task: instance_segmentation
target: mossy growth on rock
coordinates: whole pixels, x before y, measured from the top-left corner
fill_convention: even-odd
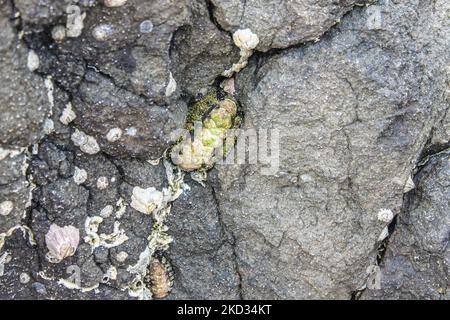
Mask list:
[[[238,115],[238,104],[235,98],[221,89],[214,88],[204,96],[193,104],[187,116],[186,127],[189,131],[172,149],[170,153],[172,161],[183,170],[188,171],[192,171],[200,169],[210,169],[216,161],[217,157],[226,154],[234,140],[234,136],[230,137],[227,130],[235,128],[240,124],[240,118]]]

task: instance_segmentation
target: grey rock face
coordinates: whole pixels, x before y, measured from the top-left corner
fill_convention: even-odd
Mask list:
[[[191,190],[182,195],[174,204],[168,224],[174,240],[169,252],[175,271],[176,269],[174,291],[171,298],[176,299],[239,299],[239,275],[236,267],[232,245],[234,241],[224,228],[221,222],[220,214],[216,205],[212,188],[209,186],[203,187],[191,180],[187,180]],[[205,287],[206,282],[209,286]]]
[[[215,0],[210,0],[213,6],[214,16],[219,24],[226,30],[235,32],[238,29],[250,28],[260,39],[260,43],[256,50],[266,51],[272,48],[283,48],[300,43],[317,39],[332,26],[339,22],[341,17],[355,5],[363,5],[370,1],[334,1],[312,0],[278,1],[273,0],[267,1]]]
[[[42,129],[44,120],[50,112],[50,105],[46,93],[47,89],[44,86],[44,80],[28,70],[27,63],[29,51],[24,44],[18,37],[15,30],[20,20],[10,21],[11,9],[7,1],[0,1],[0,81],[2,85],[0,88],[0,111],[1,115],[0,128],[0,146],[5,147],[25,147],[33,143],[37,142],[42,135]],[[16,80],[20,78],[20,82]]]
[[[351,292],[364,284],[366,268],[375,261],[375,250],[379,236],[387,223],[377,220],[377,214],[383,207],[398,214],[402,208],[403,188],[434,124],[443,116],[448,103],[442,95],[446,82],[445,66],[448,62],[444,52],[449,45],[441,43],[440,27],[445,20],[443,13],[434,12],[431,5],[415,3],[385,4],[379,7],[383,17],[381,29],[373,30],[367,26],[367,9],[354,10],[338,28],[317,44],[290,50],[274,56],[257,60],[238,76],[238,89],[245,114],[244,128],[278,128],[280,132],[280,169],[273,175],[264,175],[260,170],[263,165],[240,167],[222,166],[219,171],[218,197],[224,221],[235,236],[244,298],[349,298]],[[420,75],[414,74],[418,67],[424,72]],[[408,31],[415,35],[412,40]]]
[[[366,290],[362,297],[366,299],[449,299],[448,285],[449,281],[449,262],[450,257],[448,247],[450,224],[449,205],[450,157],[448,152],[432,157],[416,176],[415,180],[417,187],[412,198],[411,202],[406,211],[398,220],[396,229],[389,242],[381,268],[381,290]]]

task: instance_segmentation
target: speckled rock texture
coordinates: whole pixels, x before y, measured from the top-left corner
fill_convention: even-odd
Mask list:
[[[129,0],[119,7],[108,7],[103,0],[0,0],[0,299],[127,299],[150,298],[138,288],[152,288],[151,275],[138,282],[135,270],[142,264],[147,271],[146,253],[161,220],[161,207],[151,212],[136,209],[136,188],[167,192],[177,189],[181,196],[167,204],[167,234],[172,240],[167,250],[153,253],[168,264],[164,277],[174,283],[167,299],[449,299],[449,134],[450,32],[448,26],[450,6],[445,0],[349,1]],[[256,164],[216,164],[203,184],[186,172],[181,187],[172,177],[164,160],[178,136],[173,132],[184,127],[191,103],[225,80],[221,74],[239,60],[241,52],[232,40],[233,31],[246,28],[258,36],[259,42],[244,69],[234,76],[234,87],[243,129],[268,130],[271,138],[279,131],[279,164],[267,163],[260,157]],[[65,246],[66,239],[47,237],[53,225],[75,228],[80,239],[73,253]],[[54,241],[64,257],[61,261],[51,260],[49,241]],[[374,269],[379,283],[373,285]],[[155,203],[145,203],[148,211]]]

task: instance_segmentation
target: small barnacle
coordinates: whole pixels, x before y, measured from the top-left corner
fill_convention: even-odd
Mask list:
[[[71,102],[67,102],[66,106],[62,112],[61,117],[60,115],[59,121],[64,124],[67,125],[71,122],[76,118],[76,115],[73,109],[72,110],[72,106]]]
[[[152,187],[144,189],[139,187],[134,187],[132,193],[132,198],[131,207],[142,213],[146,214],[150,214],[157,208],[161,207],[163,198],[163,193],[159,191]]]
[[[125,131],[126,135],[131,136],[135,136],[137,133],[137,129],[134,127],[128,127],[130,128],[126,128]]]
[[[236,46],[240,48],[240,58],[237,63],[233,64],[231,68],[223,72],[222,75],[226,77],[231,77],[236,71],[236,73],[243,69],[248,63],[248,59],[253,53],[253,49],[258,45],[259,41],[258,36],[249,29],[239,29],[233,33],[233,40]]]
[[[27,284],[30,280],[30,276],[26,273],[24,272],[20,274],[19,279],[20,283],[23,284]]]
[[[172,95],[176,90],[177,86],[177,84],[171,72],[169,72],[169,81],[166,88],[165,92],[165,96],[168,97]]]
[[[139,27],[141,33],[150,33],[153,29],[153,23],[149,20],[146,20],[142,21]]]
[[[110,142],[114,142],[120,139],[122,135],[123,132],[122,131],[120,128],[113,128],[109,130],[106,136],[107,140]]]
[[[101,41],[105,41],[109,39],[114,33],[114,29],[112,25],[110,24],[101,24],[93,28],[92,35],[96,40]]]
[[[49,230],[45,236],[46,245],[49,251],[47,255],[48,260],[53,263],[58,263],[66,257],[72,256],[75,252],[78,246],[79,242],[79,230],[72,226],[68,226],[60,227],[56,224],[52,224],[49,229]]]
[[[146,277],[145,275],[144,281],[149,287],[151,291],[154,298],[164,298],[168,296],[172,289],[173,283],[173,272],[172,268],[170,264],[164,256],[160,256],[156,257],[152,257],[152,258],[148,267]]]
[[[76,128],[73,134],[72,133],[71,139],[76,146],[80,147],[80,150],[88,154],[95,154],[99,152],[100,148],[97,142],[94,137],[88,135],[81,131],[77,129]]]
[[[28,69],[32,72],[38,69],[40,65],[40,61],[39,57],[34,50],[30,50],[28,53],[27,61],[27,65]]]
[[[97,179],[97,183],[96,184],[98,189],[102,190],[107,188],[109,185],[109,181],[107,177],[102,176]]]
[[[116,256],[116,260],[119,262],[123,262],[121,263],[126,262],[124,261],[128,258],[128,254],[124,251],[119,252]]]
[[[259,40],[258,36],[249,29],[245,29],[240,29],[234,32],[232,37],[235,44],[237,46],[242,49],[247,50],[252,50],[258,45],[259,41]]]
[[[113,212],[114,209],[112,205],[108,205],[104,207],[100,212],[100,216],[103,218],[107,218],[111,216]]]
[[[128,0],[104,0],[104,5],[107,7],[119,7],[124,5],[127,1]]]
[[[405,183],[403,193],[406,193],[414,189],[415,188],[415,184],[411,176],[409,176],[407,182]]]
[[[65,26],[61,25],[57,25],[52,29],[51,33],[53,40],[59,42],[63,41],[66,37],[66,30]]]
[[[387,209],[382,209],[377,213],[378,220],[386,223],[390,223],[392,220],[394,216],[393,212],[391,210]]]
[[[49,134],[51,134],[54,130],[54,123],[52,119],[49,118],[44,121],[43,130],[43,132],[48,135]]]
[[[8,200],[7,200],[0,203],[0,215],[5,216],[9,215],[12,211],[14,207],[14,203],[12,201]]]
[[[86,170],[75,167],[74,172],[73,178],[75,183],[78,185],[79,185],[85,182],[87,178],[87,174]]]
[[[387,225],[385,228],[384,227],[378,238],[378,242],[380,242],[384,240],[384,239],[388,237],[389,233],[389,229]]]

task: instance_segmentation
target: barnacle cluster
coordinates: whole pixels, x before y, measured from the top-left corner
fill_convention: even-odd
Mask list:
[[[231,145],[234,144],[234,137],[229,134],[229,130],[237,126],[239,122],[239,117],[237,116],[238,106],[237,102],[232,95],[228,94],[219,88],[212,90],[202,98],[194,103],[188,114],[186,127],[187,131],[172,148],[170,152],[170,156],[173,163],[183,170],[188,172],[200,169],[209,170],[219,158],[224,156]]]

